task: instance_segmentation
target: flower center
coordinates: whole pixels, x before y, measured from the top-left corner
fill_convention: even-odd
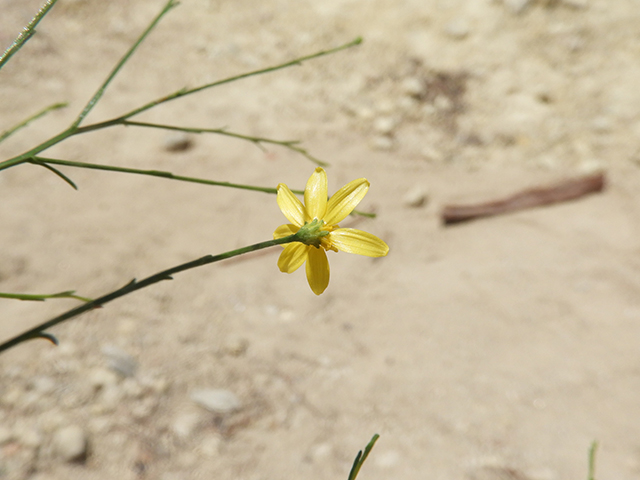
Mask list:
[[[319,249],[322,244],[327,242],[322,242],[322,238],[329,234],[332,229],[332,226],[325,226],[325,221],[315,218],[311,222],[307,222],[297,231],[298,241],[307,245],[312,245]]]

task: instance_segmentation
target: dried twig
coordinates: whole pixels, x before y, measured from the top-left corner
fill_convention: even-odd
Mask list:
[[[444,224],[454,224],[478,218],[496,215],[534,207],[552,204],[572,200],[593,193],[601,192],[605,185],[605,173],[598,173],[588,176],[567,180],[552,186],[528,189],[503,199],[478,204],[460,205],[449,205],[444,207],[441,216]]]

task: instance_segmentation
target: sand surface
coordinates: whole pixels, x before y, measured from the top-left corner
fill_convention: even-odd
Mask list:
[[[360,46],[289,69],[225,85],[168,103],[137,118],[141,121],[211,128],[282,140],[301,140],[312,155],[328,162],[329,192],[358,177],[367,177],[372,185],[360,208],[378,213],[376,220],[351,218],[344,222],[383,237],[392,250],[385,259],[331,253],[332,283],[320,298],[311,293],[302,271],[285,276],[275,266],[280,248],[183,273],[52,329],[61,346],[35,340],[0,356],[0,479],[346,479],[353,458],[375,433],[382,435],[360,474],[360,479],[586,480],[588,446],[598,440],[598,479],[640,479],[640,4],[637,0],[411,0],[235,1],[187,0],[167,15],[110,86],[85,124],[109,119],[171,92],[280,63],[364,37]],[[23,165],[0,172],[0,292],[50,293],[71,289],[93,298],[173,265],[268,239],[284,220],[273,195],[117,173],[62,168],[80,187],[77,192],[42,167]],[[2,160],[23,152],[66,128],[122,55],[162,7],[162,0],[108,1],[60,0],[28,45],[0,71],[0,132],[55,101],[70,103],[0,144]],[[192,135],[190,148],[172,153],[173,134],[162,130],[116,127],[76,137],[45,151],[47,157],[173,172],[180,175],[272,187],[281,182],[302,189],[315,164],[295,152],[269,144],[264,151],[247,142],[217,135]],[[444,228],[438,215],[445,204],[489,200],[598,170],[607,173],[606,191],[574,201]],[[68,299],[37,303],[2,300],[0,334],[3,340],[78,304]],[[0,46],[6,47],[41,4],[38,0],[0,0]],[[211,413],[193,402],[194,391],[221,388],[235,394],[242,408],[231,413]],[[63,431],[73,425],[89,446],[84,462],[65,462]]]

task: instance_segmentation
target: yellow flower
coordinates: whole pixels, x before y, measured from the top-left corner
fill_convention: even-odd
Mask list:
[[[342,251],[372,257],[386,256],[389,249],[386,243],[372,234],[354,228],[340,228],[338,223],[347,217],[364,197],[370,185],[365,178],[354,180],[343,187],[328,200],[327,176],[324,170],[318,166],[308,180],[304,194],[304,206],[285,184],[278,184],[277,202],[284,216],[292,223],[282,225],[274,231],[274,240],[295,234],[299,235],[300,241],[286,244],[278,260],[278,267],[282,272],[291,273],[298,269],[306,260],[306,274],[311,289],[317,295],[322,294],[329,284],[330,269],[325,250]]]

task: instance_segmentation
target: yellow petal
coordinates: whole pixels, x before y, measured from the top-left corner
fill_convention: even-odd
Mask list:
[[[314,248],[298,242],[286,244],[278,260],[278,266],[281,272],[286,273],[291,273],[298,269],[303,264],[307,258],[308,249]]]
[[[327,179],[326,172],[321,167],[317,167],[309,179],[306,186],[304,196],[306,210],[309,217],[306,221],[311,221],[315,218],[322,219],[325,214],[327,206]]]
[[[308,282],[313,292],[317,295],[322,294],[327,287],[329,282],[330,272],[330,268],[324,249],[310,246],[308,252],[306,271]]]
[[[298,232],[299,227],[291,224],[283,224],[274,231],[273,238],[276,239],[284,238],[284,237],[292,235]]]
[[[327,210],[324,219],[325,223],[330,225],[338,223],[348,216],[352,211],[364,197],[368,190],[370,183],[364,178],[360,178],[349,183],[336,192],[328,201]]]
[[[333,246],[342,251],[372,257],[379,257],[386,256],[389,250],[388,245],[383,241],[374,235],[357,229],[347,228],[339,228],[329,234],[329,238]]]
[[[293,224],[299,227],[303,226],[305,222],[305,211],[304,207],[300,201],[285,184],[279,184],[277,190],[277,203],[285,217]]]

